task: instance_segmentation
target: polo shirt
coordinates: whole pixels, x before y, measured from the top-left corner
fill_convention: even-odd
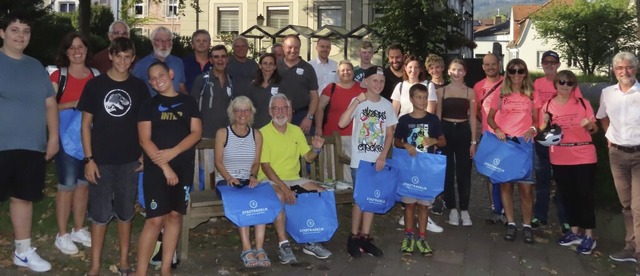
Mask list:
[[[194,55],[190,55],[186,57],[182,60],[184,66],[185,84],[187,91],[191,91],[195,78],[196,78],[203,73],[210,71],[213,65],[208,60],[204,67],[201,67],[200,63],[196,62],[195,53]]]
[[[153,63],[160,60],[158,60],[153,53],[149,55],[136,62],[132,72],[133,75],[143,80],[147,86],[151,96],[155,96],[157,93],[151,86],[149,82],[148,71],[149,66]],[[184,65],[181,59],[173,55],[169,55],[164,61],[174,72],[173,84],[176,91],[180,91],[180,83],[185,83]]]
[[[597,113],[596,118],[600,119],[609,117],[610,123],[605,135],[609,142],[623,146],[635,146],[640,145],[640,83],[636,82],[625,94],[621,90],[619,84],[609,86],[602,90],[600,101],[600,105]]]
[[[308,63],[300,58],[299,57],[299,62],[295,65],[289,68],[285,63],[283,59],[279,60],[277,66],[278,73],[281,77],[280,88],[279,92],[284,94],[292,101],[292,108],[294,112],[298,110],[307,109],[310,103],[310,91],[314,90],[318,90],[318,85],[317,76],[313,67]]]
[[[299,170],[300,172],[300,157],[304,156],[311,149],[302,131],[298,126],[288,123],[284,134],[278,131],[271,122],[259,130],[263,137],[263,145],[260,163],[270,163],[270,165],[281,180],[295,180],[300,179]],[[266,176],[261,168],[258,179],[264,179]]]
[[[332,83],[337,82],[337,68],[338,66],[336,61],[329,59],[327,63],[322,63],[318,57],[309,62],[315,70],[317,76],[319,89],[318,90],[319,94],[328,84]]]

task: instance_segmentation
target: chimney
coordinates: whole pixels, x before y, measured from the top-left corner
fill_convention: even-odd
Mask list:
[[[498,15],[494,17],[494,26],[498,25],[502,23],[502,17]]]

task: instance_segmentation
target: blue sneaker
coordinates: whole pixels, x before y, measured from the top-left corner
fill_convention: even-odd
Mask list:
[[[577,248],[576,250],[577,252],[582,254],[587,255],[591,254],[593,249],[596,247],[596,241],[591,237],[587,237],[583,239],[582,240],[580,244]]]
[[[580,245],[583,240],[584,239],[580,236],[570,231],[569,230],[562,238],[558,240],[558,244],[564,246],[576,245]]]

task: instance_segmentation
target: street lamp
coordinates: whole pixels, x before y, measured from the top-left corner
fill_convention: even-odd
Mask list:
[[[263,26],[265,19],[263,15],[261,14],[259,14],[256,19],[257,21],[257,25],[262,26]]]

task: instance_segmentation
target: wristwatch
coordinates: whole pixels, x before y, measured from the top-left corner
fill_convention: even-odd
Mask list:
[[[87,156],[89,157],[86,157],[82,160],[84,165],[88,164],[92,159],[93,161],[93,157],[91,156]]]
[[[315,117],[313,114],[309,114],[308,116],[307,114],[307,118],[313,121]]]

